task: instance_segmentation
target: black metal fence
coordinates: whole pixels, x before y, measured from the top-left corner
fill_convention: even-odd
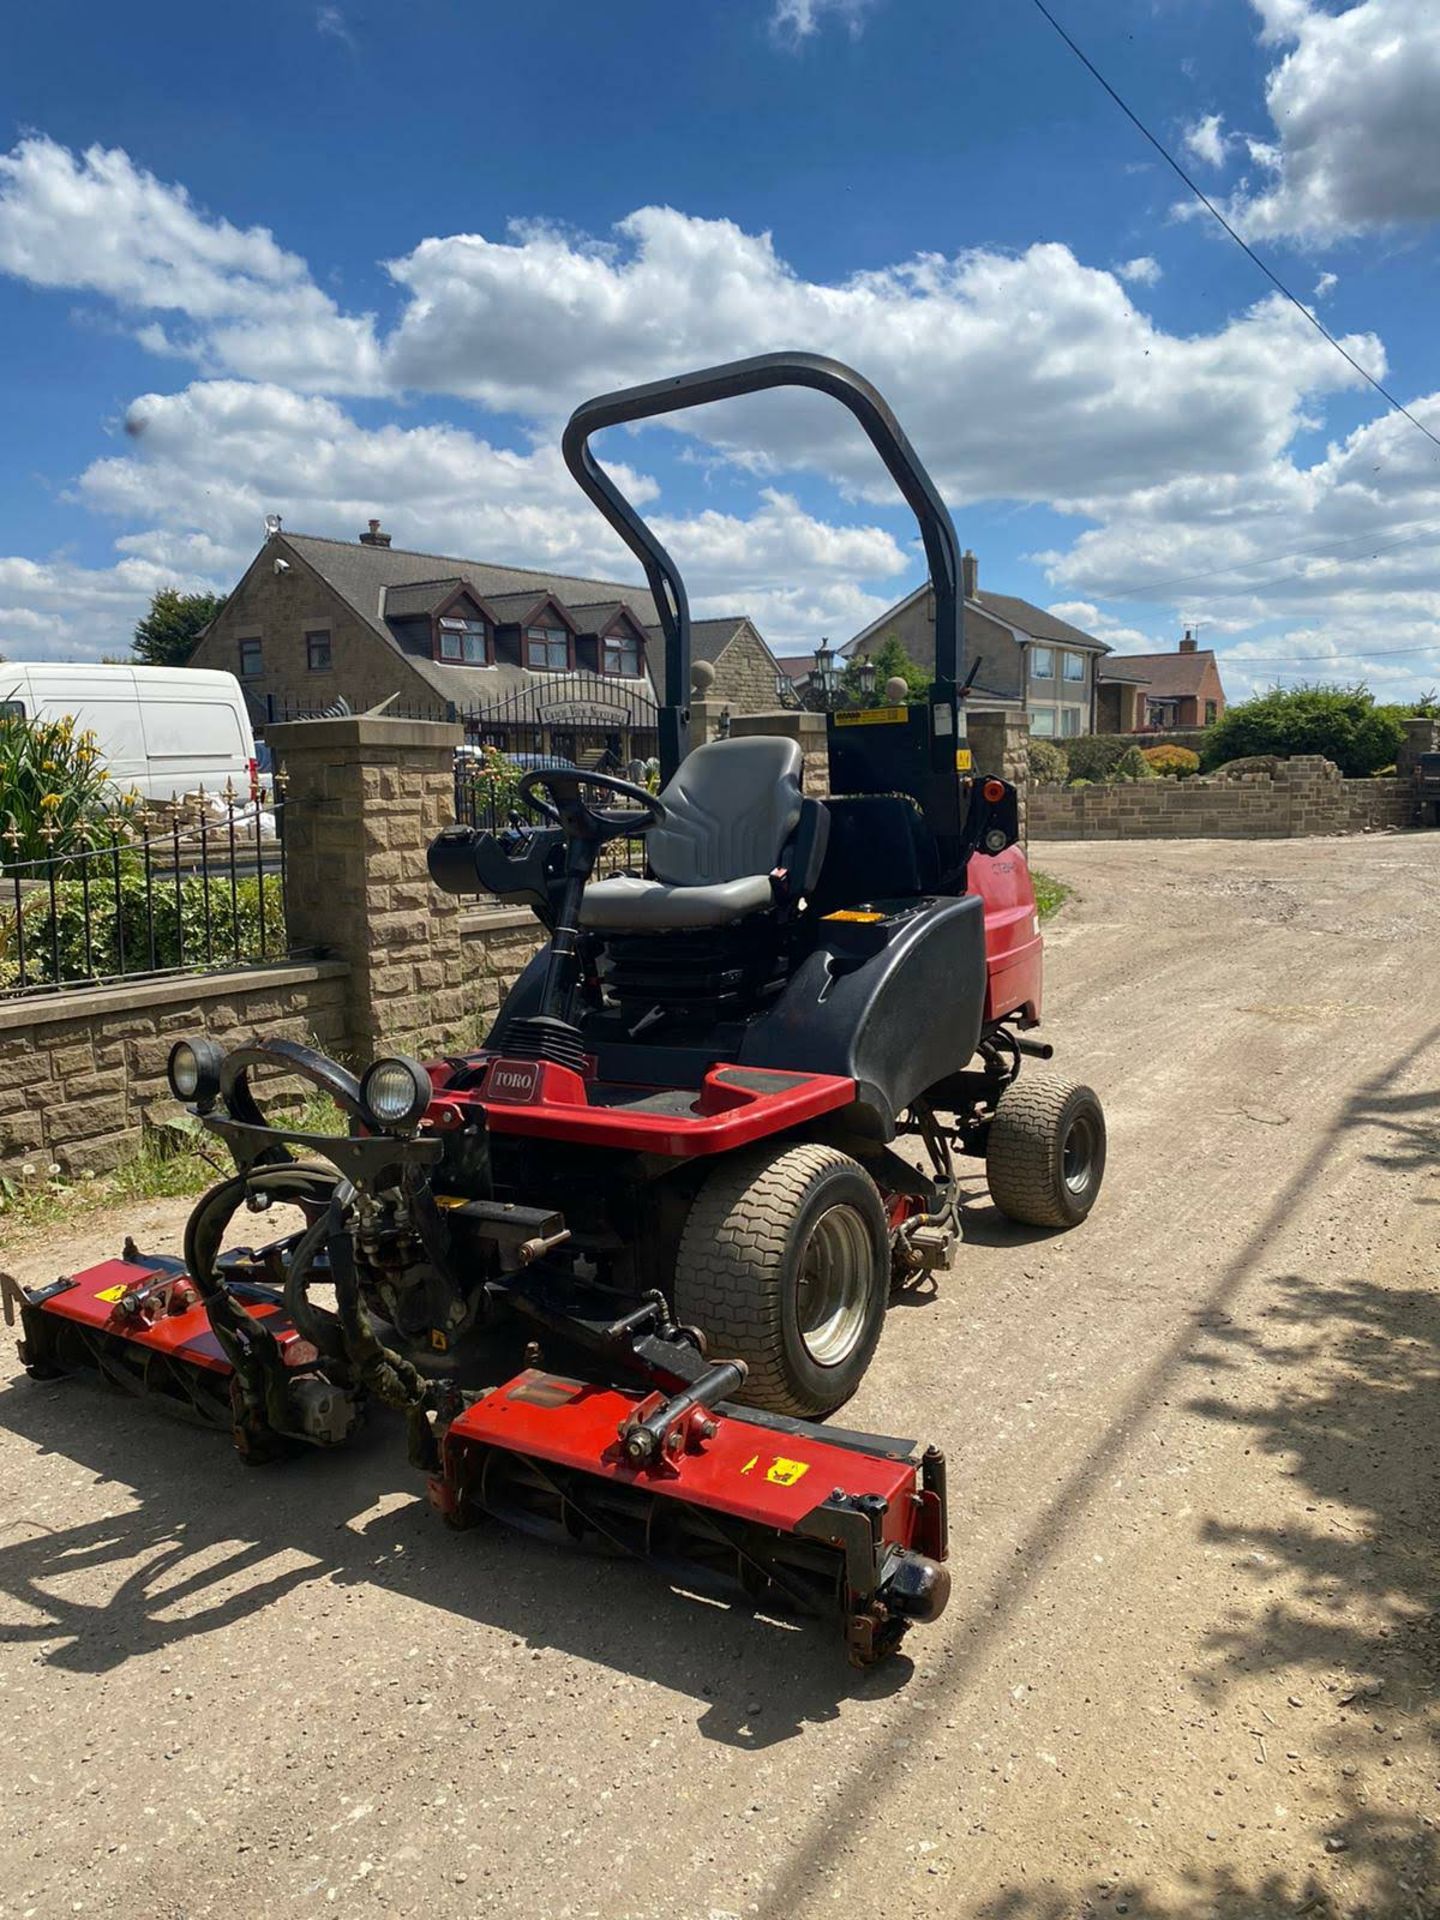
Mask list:
[[[455,820],[475,828],[498,832],[551,825],[536,807],[523,803],[516,790],[526,769],[495,750],[469,749],[457,753],[455,767]],[[612,840],[601,849],[596,871],[602,875],[645,872],[644,836],[634,835]],[[597,806],[624,806],[627,802],[596,787],[587,797]],[[506,903],[477,889],[477,905],[499,907]],[[622,768],[619,777],[629,777]]]
[[[283,801],[271,786],[238,793],[229,786],[222,795],[200,794],[171,806],[115,812],[72,832],[70,844],[35,857],[17,858],[21,837],[13,829],[0,835],[0,998],[148,976],[217,971],[282,958],[288,950],[283,903],[284,864]]]

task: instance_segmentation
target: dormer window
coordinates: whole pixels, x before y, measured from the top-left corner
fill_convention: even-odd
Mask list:
[[[444,615],[437,622],[436,658],[444,662],[473,665],[486,665],[488,659],[486,625],[482,618]]]
[[[526,629],[525,646],[525,665],[530,669],[542,671],[566,671],[570,665],[570,635],[564,627],[531,627]]]
[[[641,649],[638,637],[627,624],[622,624],[602,639],[600,664],[602,673],[634,678],[641,674]]]

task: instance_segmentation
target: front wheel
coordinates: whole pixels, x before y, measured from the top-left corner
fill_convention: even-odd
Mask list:
[[[1087,1217],[1100,1190],[1106,1159],[1106,1125],[1101,1105],[1091,1087],[1036,1073],[1012,1081],[1001,1094],[990,1126],[986,1150],[986,1176],[993,1201],[1012,1221],[1036,1227],[1069,1228]]]
[[[675,1316],[706,1333],[714,1357],[743,1359],[750,1372],[738,1400],[800,1418],[828,1414],[854,1394],[869,1365],[883,1325],[889,1290],[890,1252],[885,1210],[873,1181],[856,1161],[831,1146],[799,1145],[740,1153],[711,1172],[691,1205],[677,1255],[674,1291]]]

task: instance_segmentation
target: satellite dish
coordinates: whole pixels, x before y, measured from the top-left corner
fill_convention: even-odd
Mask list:
[[[267,537],[273,538],[282,531],[282,520],[280,515],[276,513],[270,513],[265,516],[265,530]]]

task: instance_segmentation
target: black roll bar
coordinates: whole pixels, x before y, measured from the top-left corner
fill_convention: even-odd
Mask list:
[[[955,734],[957,687],[964,663],[963,601],[958,543],[950,513],[888,405],[871,383],[839,361],[805,352],[781,352],[746,359],[598,396],[577,407],[563,434],[563,456],[573,477],[642,564],[665,635],[665,701],[659,716],[661,777],[668,781],[684,754],[684,728],[690,691],[691,625],[687,595],[677,567],[640,514],[595,459],[588,445],[591,434],[609,427],[782,386],[809,387],[840,401],[856,417],[918,520],[935,597],[935,679],[931,705],[951,707],[949,734]]]

